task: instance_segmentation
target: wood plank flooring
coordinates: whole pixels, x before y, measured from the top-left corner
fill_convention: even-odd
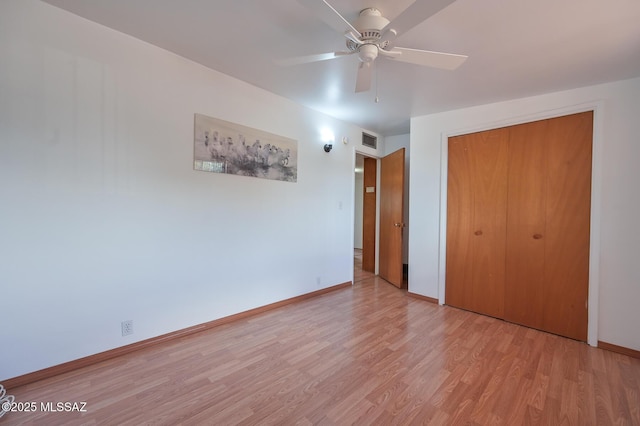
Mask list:
[[[320,425],[496,424],[585,425],[640,425],[640,360],[588,346],[582,343],[491,318],[409,297],[405,292],[368,273],[356,273],[354,286],[250,317],[211,330],[8,391],[19,402],[37,402],[37,413],[9,413],[0,420],[1,425]],[[40,412],[40,402],[86,402],[86,412]]]

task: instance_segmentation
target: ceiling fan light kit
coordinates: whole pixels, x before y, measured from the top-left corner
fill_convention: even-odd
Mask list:
[[[358,49],[358,55],[361,62],[367,63],[372,62],[377,58],[378,54],[378,47],[373,44],[362,44]]]
[[[360,61],[357,73],[356,86],[356,93],[371,89],[372,71],[371,65],[380,55],[396,61],[449,70],[454,70],[466,60],[468,56],[447,53],[397,47],[394,44],[396,37],[416,26],[453,2],[455,0],[443,0],[417,1],[412,4],[392,21],[384,17],[380,10],[373,8],[366,8],[360,11],[358,18],[351,24],[333,7],[325,0],[297,0],[303,5],[309,9],[321,20],[345,36],[347,51],[340,51],[329,54],[312,55],[280,61],[283,64],[301,64],[356,54]]]

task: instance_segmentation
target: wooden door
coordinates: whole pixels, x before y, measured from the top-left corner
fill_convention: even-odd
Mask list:
[[[521,324],[584,341],[587,337],[591,183],[593,111],[462,136],[449,139],[448,199],[447,216],[446,301],[450,305],[498,317]]]
[[[550,120],[549,136],[547,140],[548,165],[546,225],[547,233],[545,248],[546,252],[545,277],[547,296],[542,324],[544,330],[581,340],[586,342],[588,323],[588,298],[590,235],[593,111]]]
[[[446,267],[446,304],[501,318],[504,310],[504,275],[506,222],[508,130],[499,129],[450,138],[448,148],[447,248]]]
[[[587,339],[590,224],[593,111],[512,127],[510,138],[509,210],[506,276],[505,319],[525,325],[583,341]]]
[[[546,147],[548,163],[546,225],[547,233],[545,247],[545,271],[546,295],[543,314],[543,329],[555,333],[583,341],[587,341],[589,278],[589,255],[591,227],[591,171],[593,144],[593,110],[583,113],[549,120],[549,129]]]
[[[405,149],[403,148],[382,158],[380,170],[380,220],[379,275],[383,278],[399,288],[403,287],[403,260],[402,256],[403,242],[404,214],[403,208],[404,204],[404,171]]]
[[[544,305],[546,295],[542,285],[545,279],[545,242],[544,237],[547,233],[546,226],[546,203],[547,187],[544,177],[547,173],[547,155],[544,141],[548,126],[547,120],[510,127],[509,139],[509,178],[507,233],[507,251],[510,255],[506,259],[505,282],[505,319],[516,323],[538,328],[543,328],[537,325],[540,314],[540,307]]]
[[[365,157],[364,160],[363,183],[363,238],[362,261],[362,270],[370,272],[375,272],[375,246],[376,222],[377,164],[377,159]]]

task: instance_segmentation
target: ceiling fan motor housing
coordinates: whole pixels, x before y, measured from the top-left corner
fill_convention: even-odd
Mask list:
[[[390,21],[382,16],[381,12],[377,9],[373,8],[368,8],[361,11],[358,18],[354,21],[354,27],[359,31],[362,44],[357,44],[351,40],[347,40],[347,46],[350,51],[358,51],[358,55],[361,62],[368,63],[372,62],[377,58],[379,49],[387,46],[388,42],[384,42],[384,45],[381,45],[380,40],[382,36],[381,31]]]
[[[375,42],[381,38],[381,30],[387,26],[390,21],[382,16],[381,12],[377,9],[373,8],[368,8],[361,11],[358,18],[354,21],[354,26],[360,33],[363,41],[371,41]]]

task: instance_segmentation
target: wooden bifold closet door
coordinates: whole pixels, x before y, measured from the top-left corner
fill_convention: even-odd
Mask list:
[[[584,341],[587,337],[587,310],[589,257],[591,172],[593,111],[449,138],[447,223],[446,304]]]

